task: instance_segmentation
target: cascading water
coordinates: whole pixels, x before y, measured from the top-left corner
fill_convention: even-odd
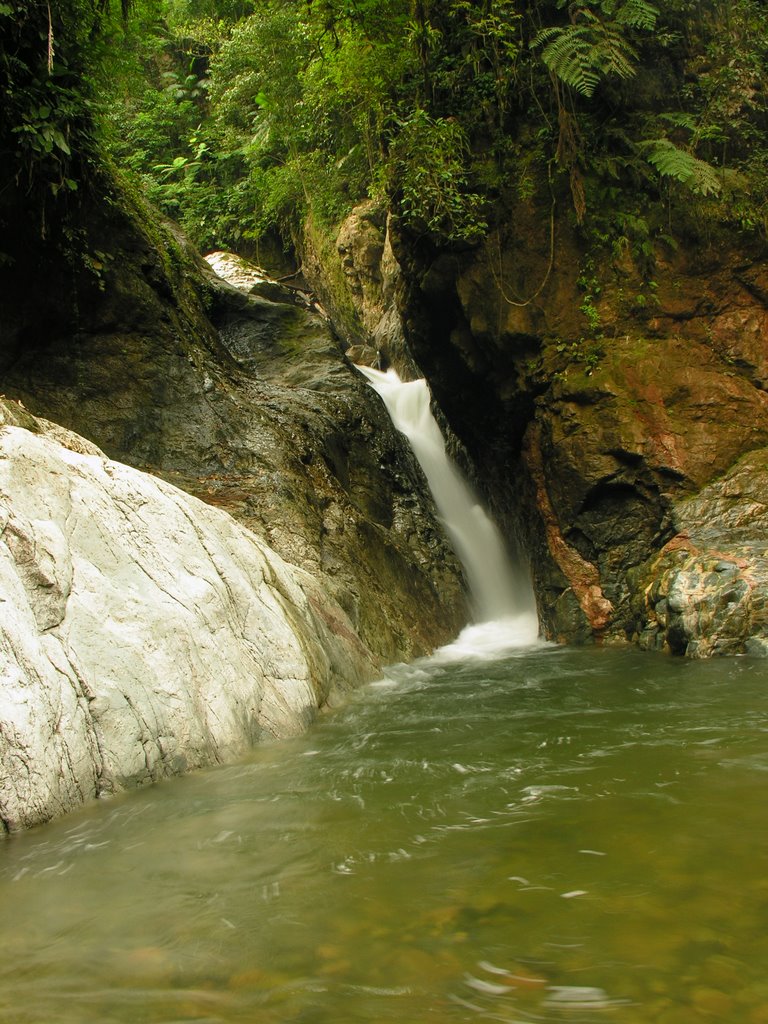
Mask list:
[[[475,616],[480,623],[500,623],[508,643],[533,644],[539,634],[533,594],[527,574],[514,571],[500,534],[447,454],[444,439],[430,408],[430,395],[424,379],[404,383],[393,369],[383,372],[364,366],[357,366],[383,400],[395,427],[407,437],[425,475],[448,536],[463,567],[470,587]]]

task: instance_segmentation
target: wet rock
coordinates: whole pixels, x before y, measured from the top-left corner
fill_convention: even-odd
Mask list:
[[[346,350],[346,356],[353,364],[367,366],[377,369],[384,369],[382,354],[378,351],[368,345],[355,345]]]
[[[263,736],[287,736],[302,730],[331,695],[369,678],[375,666],[345,612],[309,574],[289,564],[232,517],[157,479],[94,453],[83,454],[76,438],[65,448],[38,423],[36,433],[18,425],[0,427],[0,677],[0,821],[9,831],[36,824],[101,794],[239,756]]]
[[[540,207],[513,202],[480,246],[447,252],[402,231],[393,232],[394,250],[403,270],[400,302],[408,344],[449,424],[463,444],[481,492],[487,494],[509,536],[522,536],[529,554],[544,629],[550,636],[579,641],[587,637],[619,641],[641,636],[646,646],[663,645],[655,628],[643,629],[636,616],[637,573],[678,532],[672,518],[679,505],[728,471],[745,452],[762,449],[768,442],[764,341],[768,279],[758,250],[750,256],[727,246],[697,261],[684,251],[672,258],[659,254],[656,278],[650,290],[635,267],[590,263],[578,236],[556,216],[551,221]],[[706,573],[727,573],[713,560],[688,570],[705,575],[681,577],[672,599],[689,609],[692,601],[702,610],[696,622],[663,604],[657,615],[670,615],[675,646],[697,656],[733,649],[730,641],[705,635],[714,621],[693,591],[713,589]],[[732,581],[730,589],[718,584],[734,636],[743,630],[746,595]],[[728,513],[734,520],[748,513],[734,506]],[[668,587],[655,600],[667,602]],[[587,262],[590,273],[578,275]]]
[[[601,366],[588,375],[574,371],[566,380],[555,384],[540,405],[536,416],[546,474],[546,488],[565,542],[595,568],[605,596],[614,607],[610,629],[618,637],[626,634],[630,619],[631,588],[627,574],[674,535],[673,507],[716,476],[726,471],[746,448],[762,447],[768,439],[768,410],[764,395],[742,377],[725,375],[713,355],[696,341],[665,346],[626,339],[613,343]],[[705,584],[689,575],[657,597],[667,600],[670,613],[679,613],[689,591]]]
[[[241,291],[187,253],[178,257],[183,271],[160,290],[148,282],[142,268],[154,251],[148,241],[138,242],[129,223],[110,242],[126,256],[112,262],[102,290],[89,294],[80,314],[80,330],[55,332],[18,354],[4,377],[5,393],[19,399],[32,411],[92,439],[108,456],[160,476],[209,503],[226,510],[268,542],[286,560],[314,574],[339,605],[377,664],[411,658],[451,638],[465,622],[464,586],[437,519],[424,479],[402,437],[394,430],[380,402],[344,357],[342,345],[321,310],[304,299],[284,301],[286,288],[278,284],[266,297],[262,271],[219,253],[216,262],[244,286]]]
[[[673,652],[699,658],[720,654],[746,653],[765,657],[768,648],[768,449],[759,449],[744,456],[728,472],[690,498],[675,504],[670,517],[676,532],[672,539],[640,569],[634,580],[640,595],[637,603],[639,640],[642,647],[666,647]]]

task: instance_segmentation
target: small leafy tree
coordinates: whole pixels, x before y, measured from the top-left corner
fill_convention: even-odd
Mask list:
[[[393,172],[401,214],[411,229],[424,232],[443,240],[471,242],[477,240],[488,228],[482,214],[483,201],[479,193],[469,191],[467,169],[468,142],[462,126],[454,119],[433,118],[423,110],[417,109],[402,123],[393,147]]]

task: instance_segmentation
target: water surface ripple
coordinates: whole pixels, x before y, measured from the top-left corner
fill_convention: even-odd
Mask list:
[[[747,658],[699,663],[627,651],[571,650],[544,645],[500,651],[460,643],[412,666],[396,666],[301,738],[260,748],[242,763],[178,779],[89,807],[59,822],[0,842],[0,1020],[14,1024],[288,1024],[495,1021],[514,1023],[547,1021],[682,1024],[703,1021],[768,1024],[768,728],[766,724],[767,665]]]

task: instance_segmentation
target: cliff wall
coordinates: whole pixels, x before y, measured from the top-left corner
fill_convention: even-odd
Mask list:
[[[758,248],[739,240],[697,241],[675,251],[658,243],[652,276],[624,251],[598,260],[567,220],[545,217],[530,204],[519,203],[478,246],[443,248],[403,232],[395,219],[378,221],[378,249],[396,258],[372,266],[372,220],[353,213],[337,238],[338,258],[362,307],[379,297],[382,322],[391,322],[393,305],[400,312],[400,335],[466,456],[468,469],[513,543],[522,543],[529,555],[544,631],[558,640],[631,640],[693,656],[761,649],[766,635],[760,522],[767,469],[761,455],[768,441],[767,348],[768,336],[768,277]],[[392,348],[374,330],[366,342],[397,362],[402,340]],[[374,320],[369,309],[360,319],[363,325]]]

